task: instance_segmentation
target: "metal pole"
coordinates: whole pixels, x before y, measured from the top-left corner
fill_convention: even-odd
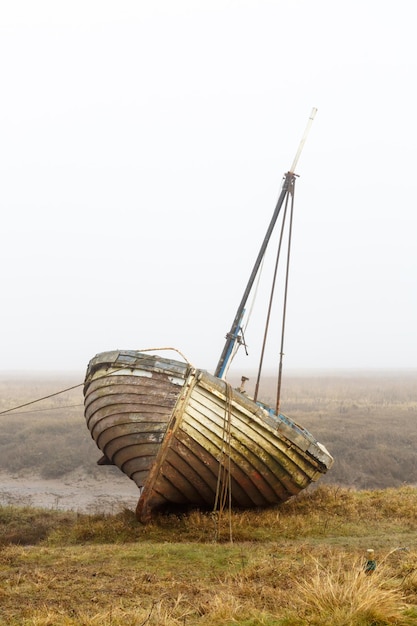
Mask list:
[[[313,108],[297,152],[290,171],[285,174],[282,189],[275,208],[273,215],[251,274],[241,301],[237,310],[233,323],[229,332],[226,336],[226,341],[219,361],[215,371],[215,376],[222,378],[224,374],[235,344],[238,338],[241,322],[244,312],[245,306],[257,274],[263,258],[276,222],[286,196],[294,178],[294,172],[313,120],[318,109]]]
[[[254,266],[241,301],[234,319],[231,329],[226,337],[226,342],[214,375],[221,378],[224,373],[227,364],[227,360],[230,356],[235,342],[237,338],[241,320],[245,307],[248,298],[264,255],[272,233],[281,208],[288,191],[289,184],[292,174],[286,173],[283,186],[272,218]]]

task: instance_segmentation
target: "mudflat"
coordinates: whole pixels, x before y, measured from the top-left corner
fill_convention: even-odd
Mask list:
[[[0,505],[27,506],[58,510],[70,510],[82,513],[108,513],[113,514],[125,508],[135,509],[140,493],[138,487],[126,476],[111,476],[110,479],[89,477],[85,471],[77,470],[65,475],[62,479],[46,479],[29,473],[16,475],[5,472],[0,472]]]

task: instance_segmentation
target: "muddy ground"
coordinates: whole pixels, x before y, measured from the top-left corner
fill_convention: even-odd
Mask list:
[[[93,478],[78,470],[60,479],[47,480],[33,475],[12,475],[4,472],[0,472],[0,505],[30,506],[56,510],[71,510],[84,513],[115,513],[126,508],[134,510],[139,497],[139,490],[135,483],[122,474],[100,478]]]

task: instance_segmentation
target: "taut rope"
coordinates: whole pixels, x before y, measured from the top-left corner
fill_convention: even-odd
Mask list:
[[[215,501],[213,511],[217,515],[216,534],[216,540],[220,535],[220,528],[221,518],[228,503],[229,531],[229,539],[231,543],[233,542],[232,529],[232,500],[231,477],[231,429],[232,407],[232,386],[225,380],[225,396],[226,398],[222,437],[222,446],[220,454]]]

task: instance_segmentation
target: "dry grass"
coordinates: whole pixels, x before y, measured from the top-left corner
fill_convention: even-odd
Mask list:
[[[122,626],[343,626],[410,626],[417,623],[417,492],[413,485],[417,482],[417,406],[414,375],[394,375],[287,377],[282,409],[314,433],[336,457],[335,467],[318,485],[280,507],[264,511],[234,512],[230,521],[225,515],[218,527],[211,515],[196,511],[186,516],[159,516],[148,527],[138,524],[131,510],[115,515],[84,515],[41,510],[24,507],[0,507],[0,625],[15,626]],[[55,477],[82,465],[90,474],[101,470],[94,464],[99,455],[83,423],[81,390],[75,390],[66,397],[49,399],[46,411],[2,416],[1,469],[28,470]],[[1,380],[0,409],[61,389],[75,380],[19,381]],[[362,565],[365,550],[371,546],[376,552],[378,567],[374,575],[365,577]],[[233,542],[229,540],[229,520],[232,526]]]
[[[305,605],[306,618],[309,624],[319,626],[343,626],[347,624],[397,624],[401,622],[401,615],[404,604],[404,599],[400,580],[393,577],[387,566],[380,564],[374,573],[370,575],[365,573],[362,560],[339,554],[329,566],[323,567],[320,562],[315,561],[315,570],[311,577],[300,581],[297,586],[297,592],[301,601]]]
[[[78,387],[60,395],[47,396],[82,382],[72,377],[66,378],[49,376],[23,378],[19,380],[2,376],[0,380],[0,410],[7,410],[12,407],[20,406],[37,399],[47,397],[41,402],[28,405],[10,413],[0,415],[3,436],[0,445],[0,469],[13,473],[31,471],[45,478],[61,477],[77,468],[85,468],[89,473],[94,475],[98,469],[95,462],[99,454],[84,423],[82,387]]]
[[[417,600],[405,586],[398,567],[380,565],[373,576],[363,574],[359,555],[341,554],[334,550],[269,543],[256,548],[250,544],[196,547],[185,544],[180,548],[153,544],[91,547],[79,546],[60,550],[11,547],[2,551],[0,560],[2,577],[0,623],[15,625],[36,624],[113,624],[148,624],[152,626],[211,626],[239,624],[249,626],[305,625],[318,626],[380,626],[390,624],[404,625],[415,623]],[[415,551],[407,557],[416,558]]]
[[[417,491],[411,488],[378,492],[358,492],[324,486],[277,509],[236,513],[232,515],[233,542],[229,541],[229,519],[221,520],[220,541],[215,541],[215,525],[211,515],[199,512],[184,516],[160,516],[147,526],[137,523],[131,510],[112,516],[98,515],[56,514],[55,524],[51,523],[54,513],[8,507],[1,509],[3,541],[0,547],[0,624],[25,626],[31,624],[69,625],[122,624],[157,626],[308,626],[356,626],[411,625],[417,621],[417,522],[415,518]],[[375,548],[378,565],[375,574],[367,577],[363,571],[365,549]],[[40,526],[43,530],[35,545],[23,545],[30,519],[32,528]],[[18,527],[19,519],[22,527],[21,546],[5,541],[10,526]]]
[[[417,489],[410,487],[373,491],[358,491],[326,485],[307,490],[283,505],[266,510],[233,512],[230,521],[233,542],[260,543],[274,541],[291,541],[315,543],[322,541],[351,548],[360,548],[365,540],[379,549],[413,545],[417,530]],[[226,543],[230,541],[229,516],[225,513],[219,522],[209,513],[195,511],[183,516],[170,515],[157,517],[151,524],[144,526],[138,523],[133,511],[127,509],[115,515],[97,514],[93,515],[37,509],[26,507],[9,506],[0,508],[0,545],[32,545],[47,541],[49,545],[76,545],[82,543],[125,543],[141,541],[186,543]]]

